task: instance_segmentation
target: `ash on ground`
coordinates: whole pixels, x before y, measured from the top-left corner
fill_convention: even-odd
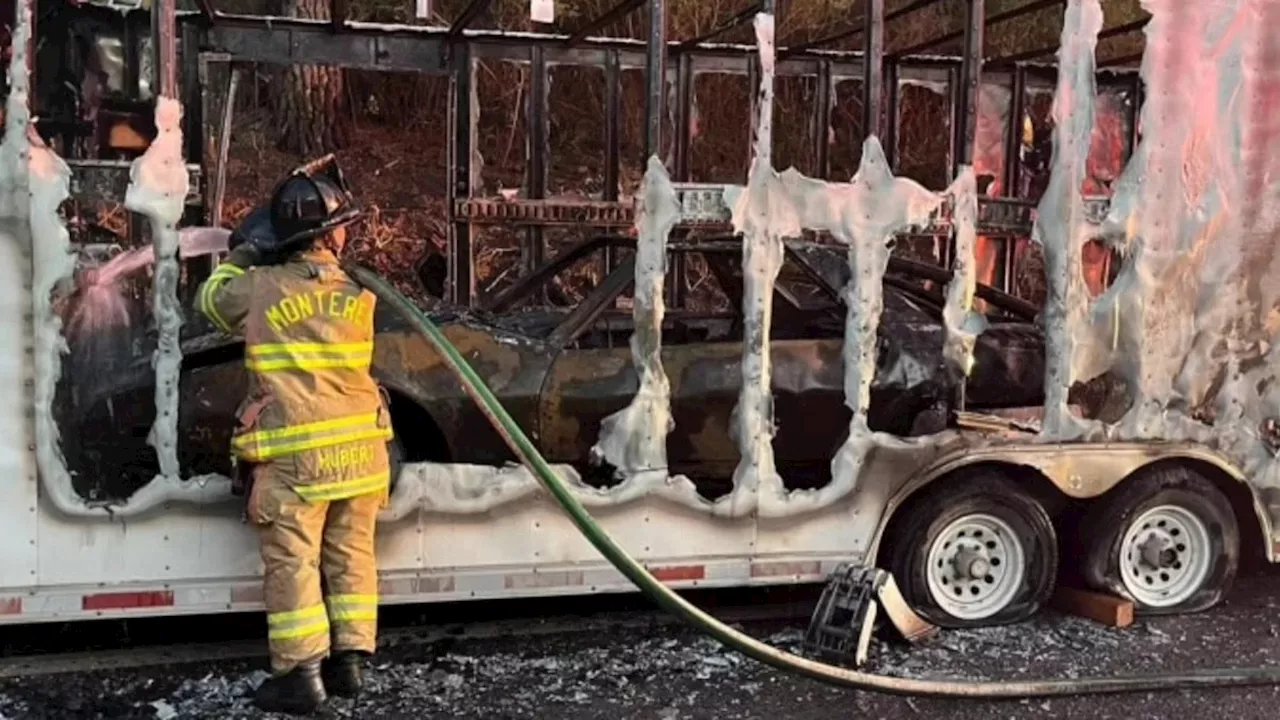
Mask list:
[[[1024,717],[1165,718],[1199,713],[1206,717],[1273,718],[1280,692],[1269,688],[1018,701],[984,702],[891,697],[831,687],[776,671],[743,657],[684,627],[643,628],[600,627],[584,620],[583,631],[556,635],[399,644],[388,648],[373,662],[367,695],[357,702],[333,699],[319,718],[509,718],[697,720],[715,718],[824,720],[837,717],[897,718],[901,717],[994,718]],[[866,671],[897,676],[978,679],[1072,678],[1097,675],[1140,674],[1196,668],[1270,665],[1276,662],[1280,572],[1246,582],[1224,607],[1201,615],[1145,619],[1119,630],[1048,612],[1028,623],[1007,627],[945,632],[917,648],[878,639]],[[258,660],[38,677],[0,682],[0,719],[57,718],[262,718],[251,704],[252,689],[267,676]],[[749,624],[743,629],[785,650],[801,652],[803,628]]]

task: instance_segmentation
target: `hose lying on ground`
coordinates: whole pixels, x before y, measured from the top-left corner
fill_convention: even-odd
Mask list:
[[[413,328],[425,337],[441,355],[469,395],[524,465],[534,474],[569,515],[580,531],[619,571],[662,608],[729,647],[767,665],[833,685],[899,695],[965,698],[1025,698],[1216,687],[1280,684],[1280,668],[1216,669],[1163,674],[1054,680],[984,681],[903,678],[872,674],[823,663],[782,651],[721,623],[662,584],[624,550],[593,520],[480,378],[439,329],[418,307],[376,274],[360,266],[347,267],[352,277],[410,322]]]

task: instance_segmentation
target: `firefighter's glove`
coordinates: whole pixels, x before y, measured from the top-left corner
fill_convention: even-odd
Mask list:
[[[252,474],[252,468],[250,464],[234,457],[232,458],[231,487],[231,492],[234,497],[243,497],[247,496],[250,490],[253,479]]]
[[[233,457],[232,462],[232,475],[231,494],[241,500],[241,523],[248,523],[252,522],[250,503],[252,498],[254,479],[252,464],[241,461]]]
[[[264,260],[263,253],[251,242],[246,242],[234,248],[229,254],[225,261],[243,269],[264,264]]]

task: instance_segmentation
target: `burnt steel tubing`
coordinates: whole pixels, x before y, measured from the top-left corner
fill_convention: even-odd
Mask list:
[[[1280,684],[1280,668],[1220,669],[1140,676],[1087,678],[1066,680],[988,681],[911,679],[867,673],[815,661],[776,649],[726,625],[684,599],[657,580],[611,538],[585,510],[476,373],[431,320],[420,309],[371,270],[350,264],[346,269],[351,276],[407,320],[438,351],[467,393],[525,466],[536,475],[592,545],[627,578],[664,609],[727,646],[767,665],[837,686],[900,695],[985,699],[1047,697],[1197,688]]]

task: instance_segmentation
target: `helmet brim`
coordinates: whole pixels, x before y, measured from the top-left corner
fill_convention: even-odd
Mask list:
[[[351,208],[346,211],[332,218],[324,224],[318,227],[294,234],[283,240],[281,244],[287,246],[291,246],[323,235],[333,230],[350,225],[363,217],[363,212],[356,208]]]

